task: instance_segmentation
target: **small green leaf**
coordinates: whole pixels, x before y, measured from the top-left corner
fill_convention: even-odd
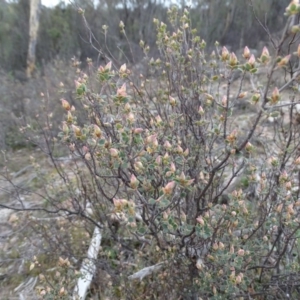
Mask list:
[[[151,197],[148,201],[149,204],[156,204],[156,200],[152,198]]]
[[[250,74],[251,72],[252,74],[256,73],[258,69],[256,68],[254,68],[250,70]]]

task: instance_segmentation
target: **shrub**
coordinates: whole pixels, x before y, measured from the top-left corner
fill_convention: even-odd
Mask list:
[[[169,10],[170,32],[164,23],[154,20],[157,28],[157,46],[161,55],[156,60],[147,56],[148,50],[144,41],[140,42],[149,66],[148,77],[138,76],[125,64],[119,66],[111,60],[95,70],[91,61],[88,73],[80,72],[76,81],[77,104],[72,106],[62,98],[62,105],[66,112],[58,140],[69,149],[73,165],[60,165],[52,159],[62,180],[63,198],[52,197],[56,188],[48,189],[49,193],[45,198],[48,212],[66,212],[68,216],[77,216],[72,226],[88,224],[99,229],[102,237],[101,249],[95,261],[94,288],[99,290],[99,295],[113,299],[279,299],[299,297],[299,279],[298,240],[300,225],[299,212],[300,150],[299,127],[300,104],[296,101],[299,91],[295,83],[298,73],[299,45],[297,53],[281,53],[281,47],[290,34],[298,35],[298,25],[287,26],[271,57],[266,46],[259,57],[255,57],[246,46],[241,58],[216,44],[216,49],[208,55],[205,44],[192,28],[188,10],[181,15],[173,8]],[[299,1],[292,1],[286,11],[289,25],[300,10]],[[278,74],[290,74],[282,86],[276,86],[271,79]],[[241,102],[246,106],[244,112],[239,109]],[[121,32],[126,33],[121,21]],[[70,237],[68,245],[74,245]],[[80,255],[85,255],[85,248]]]

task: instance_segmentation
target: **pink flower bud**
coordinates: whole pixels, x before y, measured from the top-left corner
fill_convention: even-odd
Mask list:
[[[69,133],[69,128],[67,124],[66,123],[65,121],[63,124],[63,128],[62,128],[64,133],[67,134]]]
[[[166,141],[164,144],[164,148],[168,150],[172,148],[172,146],[169,141]]]
[[[80,80],[74,80],[75,86],[77,88],[79,88],[81,84],[79,81]]]
[[[215,250],[218,250],[219,248],[219,247],[218,243],[215,242],[212,247],[214,251]]]
[[[154,140],[157,140],[157,135],[155,134],[148,136],[145,141],[147,145],[148,144],[152,144],[156,141]]]
[[[189,149],[187,148],[183,153],[184,157],[187,157],[189,154]]]
[[[295,161],[295,165],[300,165],[300,155]]]
[[[133,131],[134,134],[139,134],[143,132],[145,130],[142,128],[137,128],[133,129]]]
[[[249,59],[251,54],[249,48],[246,46],[244,49],[243,56],[245,59]]]
[[[114,148],[111,148],[110,151],[110,155],[115,158],[118,157],[118,150]]]
[[[166,220],[168,219],[168,215],[166,211],[164,211],[163,214],[163,219]]]
[[[252,69],[253,68],[255,67],[255,63],[256,61],[254,56],[253,53],[250,57],[249,61],[248,59],[248,63]]]
[[[167,195],[171,195],[173,191],[176,184],[175,181],[173,181],[169,182],[164,188],[162,188],[164,194]]]
[[[163,162],[166,163],[167,163],[170,157],[169,156],[168,152],[167,151],[163,157]]]
[[[167,179],[168,178],[171,176],[172,176],[173,172],[172,171],[168,171],[168,173],[167,171],[165,175]]]
[[[125,73],[127,68],[125,63],[124,65],[123,63],[123,66],[122,64],[119,70],[120,73]]]
[[[285,184],[285,188],[288,190],[291,190],[292,186],[292,185],[290,181]]]
[[[131,107],[129,103],[127,102],[124,107],[125,112],[127,113],[131,111]]]
[[[155,138],[152,143],[152,146],[155,150],[158,146],[158,142],[157,138]]]
[[[243,92],[239,94],[238,97],[240,99],[242,99],[247,96],[247,92]]]
[[[283,204],[282,203],[278,205],[276,209],[276,212],[281,213],[283,206]]]
[[[81,130],[79,127],[72,124],[72,128],[74,132],[76,137],[80,137],[82,135]]]
[[[204,225],[205,223],[202,217],[203,216],[200,216],[196,218],[196,220],[200,225]]]
[[[85,154],[89,151],[89,148],[87,146],[83,146],[82,149],[82,153]]]
[[[222,98],[221,103],[223,107],[226,107],[227,105],[227,97],[224,95]]]
[[[108,62],[106,66],[104,68],[105,70],[110,71],[112,66],[112,62],[110,62],[112,61]]]
[[[287,212],[292,215],[296,214],[295,213],[294,209],[293,208],[294,204],[292,203],[288,205],[287,208]]]
[[[222,250],[226,247],[225,246],[222,242],[219,242],[219,249]]]
[[[162,122],[162,117],[161,119],[160,115],[159,115],[155,117],[156,121],[156,122],[159,126]]]
[[[121,87],[117,89],[117,97],[125,97],[127,96],[126,89],[126,83],[124,83]]]
[[[184,173],[185,172],[181,172],[180,176],[177,177],[177,178],[180,182],[183,186],[186,179],[186,177]]]
[[[176,105],[176,101],[175,98],[174,98],[171,96],[169,96],[169,102],[171,106],[175,106]]]
[[[71,107],[68,101],[64,99],[61,99],[63,108],[67,110],[68,112],[71,108]]]
[[[101,138],[102,134],[101,129],[99,128],[100,127],[94,124],[94,134],[97,138]]]
[[[134,122],[135,118],[134,114],[133,113],[129,113],[127,119],[130,124],[132,124]]]
[[[171,161],[170,170],[173,174],[176,170],[175,164],[172,162]]]
[[[260,94],[259,93],[255,93],[252,97],[252,102],[255,104],[257,104],[260,98]]]
[[[271,104],[277,104],[280,99],[280,95],[279,91],[277,87],[275,87],[272,93],[271,100]]]
[[[139,172],[139,171],[143,170],[144,167],[143,166],[142,162],[138,161],[134,164],[134,166],[135,170]]]
[[[206,100],[208,100],[213,101],[214,99],[212,95],[207,93],[203,94],[206,96]]]
[[[235,143],[237,136],[237,132],[235,129],[231,134],[227,136],[226,141],[231,144]]]
[[[294,15],[299,13],[299,0],[292,0],[288,6],[285,10],[286,10],[286,15]]]
[[[232,52],[230,55],[229,61],[229,65],[233,67],[237,65],[238,64],[238,60],[235,54],[235,53]]]
[[[73,152],[75,151],[75,144],[73,143],[72,142],[69,146],[70,151]]]
[[[280,182],[286,182],[288,179],[288,175],[286,171],[287,170],[283,170],[279,178]]]
[[[137,178],[136,178],[134,174],[132,174],[130,180],[130,187],[133,189],[137,189],[137,188],[139,184],[139,182]]]
[[[158,165],[161,165],[162,161],[162,157],[160,155],[156,157],[158,158],[155,159],[155,163]]]
[[[272,156],[268,161],[272,166],[277,166],[278,164],[278,159],[276,157]]]
[[[279,61],[277,65],[280,67],[282,67],[286,65],[287,65],[288,61],[289,62],[291,55],[292,54],[290,54],[286,56]]]
[[[201,105],[198,110],[198,112],[200,115],[204,115],[205,112],[204,111]]]
[[[240,284],[242,280],[241,276],[238,275],[235,279],[236,284]]]
[[[128,204],[128,201],[125,199],[118,199],[114,198],[113,201],[114,205],[116,210],[119,211],[123,209],[124,207],[124,206]]]
[[[266,64],[264,65],[268,64],[269,60],[270,62],[270,55],[268,50],[265,46],[262,51],[262,53],[260,59],[261,63]]]
[[[196,268],[199,270],[202,270],[204,266],[204,265],[201,259],[198,259],[196,264]]]
[[[249,152],[251,152],[252,151],[254,147],[253,146],[250,142],[247,142],[246,147],[245,145],[245,149]]]
[[[181,146],[178,145],[177,148],[177,153],[181,155],[182,153],[183,155],[183,150]]]
[[[240,249],[237,251],[237,255],[240,256],[244,256],[245,252],[245,250],[244,249]]]
[[[228,49],[224,46],[222,49],[221,55],[222,61],[224,61],[228,60],[230,55],[229,56],[229,52]]]
[[[87,152],[84,156],[85,159],[89,161],[90,159],[91,161],[91,153],[89,152]]]

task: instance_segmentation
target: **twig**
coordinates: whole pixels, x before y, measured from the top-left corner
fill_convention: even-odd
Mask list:
[[[291,84],[298,76],[300,72],[299,68],[298,70],[295,70],[294,76],[286,83],[279,89],[279,92],[281,92]]]
[[[268,109],[271,109],[283,107],[292,105],[296,105],[300,104],[300,102],[289,102],[291,103],[287,103],[279,105],[269,107],[265,107],[266,111]]]
[[[12,174],[13,178],[16,178],[22,175],[28,171],[29,170],[33,168],[33,166],[31,165],[27,165],[27,166],[23,168],[17,172]]]

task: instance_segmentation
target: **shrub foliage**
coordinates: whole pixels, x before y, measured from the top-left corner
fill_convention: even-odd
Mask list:
[[[139,42],[149,67],[147,75],[138,73],[125,64],[120,65],[112,58],[96,69],[90,60],[88,73],[78,70],[78,77],[75,81],[77,100],[74,106],[62,98],[65,116],[58,142],[68,148],[72,159],[72,165],[60,164],[51,156],[53,162],[62,180],[62,188],[51,188],[49,177],[44,210],[78,216],[69,226],[96,226],[102,233],[102,247],[95,262],[94,288],[104,297],[111,299],[281,299],[299,297],[299,245],[300,223],[299,214],[300,148],[299,127],[300,105],[297,101],[299,91],[296,83],[299,65],[300,45],[295,53],[283,53],[282,44],[293,34],[296,40],[300,26],[293,23],[300,10],[299,1],[293,1],[286,9],[287,25],[279,42],[274,41],[275,51],[271,56],[266,46],[256,58],[246,46],[241,57],[216,44],[213,53],[206,52],[206,44],[192,27],[188,9],[181,14],[174,8],[168,11],[170,26],[154,19],[157,32],[157,44],[160,54],[158,60],[148,57],[149,49],[144,41]],[[69,258],[85,256],[86,247],[78,248],[78,239],[74,239],[72,228],[58,244],[58,248],[68,242],[72,255],[63,254]],[[46,280],[42,295],[48,295],[56,288],[47,286]],[[120,30],[126,37],[126,29],[121,21]],[[64,229],[70,223],[63,222]],[[76,69],[80,64],[74,61]]]

